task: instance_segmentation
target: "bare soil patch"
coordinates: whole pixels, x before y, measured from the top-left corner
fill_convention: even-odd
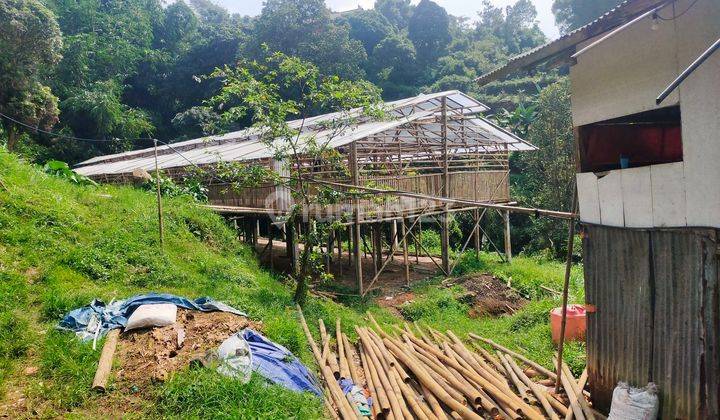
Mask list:
[[[260,323],[253,322],[244,317],[225,312],[206,312],[178,309],[177,322],[173,325],[155,328],[136,330],[121,334],[116,356],[120,363],[115,377],[120,388],[130,387],[140,389],[153,382],[163,382],[173,372],[189,365],[192,360],[204,356],[207,351],[215,348],[231,335],[248,326],[259,331],[263,328]]]
[[[472,274],[446,280],[442,283],[447,287],[455,285],[463,286],[468,292],[459,298],[472,307],[468,315],[474,318],[484,316],[498,316],[506,314],[511,314],[525,305],[528,301],[520,295],[517,291],[510,287],[502,280],[489,274]]]

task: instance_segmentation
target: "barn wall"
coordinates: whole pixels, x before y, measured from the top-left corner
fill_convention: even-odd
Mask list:
[[[612,171],[592,179],[593,174],[578,174],[578,186],[585,185],[589,190],[579,192],[581,220],[591,223],[638,228],[651,227],[720,227],[720,189],[717,185],[720,175],[720,76],[720,52],[716,52],[688,78],[660,106],[665,107],[679,104],[682,116],[683,162]],[[720,36],[720,2],[715,0],[680,0],[660,11],[662,17],[680,16],[674,20],[659,21],[656,31],[651,28],[653,21],[649,16],[578,56],[576,65],[571,67],[573,124],[578,126],[655,109],[655,98],[670,82]]]
[[[587,346],[589,381],[594,405],[607,413],[613,389],[619,380],[642,387],[650,381],[658,385],[661,404],[661,418],[705,419],[718,417],[720,358],[718,332],[720,328],[720,302],[718,298],[718,281],[717,232],[712,229],[628,229],[591,225],[585,225],[583,242],[586,301],[596,306],[597,312],[588,315]]]

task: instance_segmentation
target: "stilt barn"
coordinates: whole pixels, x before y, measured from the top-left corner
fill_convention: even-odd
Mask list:
[[[550,65],[569,63],[572,94],[572,111],[577,153],[577,185],[580,218],[584,233],[583,247],[586,303],[596,310],[588,315],[587,348],[589,379],[594,406],[607,412],[618,380],[640,387],[652,381],[658,385],[662,419],[720,419],[720,303],[718,285],[718,230],[720,223],[720,51],[720,2],[716,0],[686,0],[668,1],[628,0],[594,21],[508,63],[478,80],[482,85],[519,70],[546,63]]]
[[[342,186],[374,186],[386,199],[380,203],[367,199],[344,203],[333,207],[313,209],[308,216],[312,220],[344,220],[354,244],[353,258],[358,291],[365,293],[373,286],[383,268],[383,224],[390,225],[386,261],[392,257],[399,240],[405,251],[405,270],[408,277],[407,257],[408,237],[417,237],[412,228],[421,217],[437,216],[441,226],[442,254],[438,269],[450,274],[448,214],[459,211],[473,211],[475,219],[475,248],[479,246],[481,209],[494,204],[510,203],[508,153],[535,150],[533,146],[480,115],[489,108],[460,91],[446,91],[385,103],[387,116],[383,121],[359,121],[331,137],[325,124],[337,116],[333,114],[320,115],[303,121],[290,121],[290,126],[312,136],[317,144],[326,142],[341,154],[350,173],[335,170],[325,162],[302,160],[302,170],[312,174],[314,179]],[[249,128],[237,132],[180,142],[157,148],[157,167],[166,174],[180,181],[191,169],[206,168],[209,172],[221,162],[244,162],[266,166],[278,172],[283,172],[283,164],[274,159],[274,150],[260,140],[257,129]],[[209,181],[209,206],[220,213],[243,221],[251,241],[257,241],[259,220],[281,220],[293,203],[289,192],[283,186],[263,185],[236,191],[227,184]],[[98,181],[117,183],[132,182],[134,173],[156,170],[155,150],[151,148],[93,158],[78,164],[75,170]],[[373,276],[363,274],[359,261],[362,236],[361,225],[369,225],[373,239]],[[505,214],[505,256],[511,255],[508,210],[495,206]],[[293,262],[297,257],[297,244],[291,243],[294,235],[282,234],[288,244],[288,254]],[[278,223],[269,224],[269,240],[276,236]],[[384,194],[389,189],[398,194]],[[299,228],[287,225],[284,230]],[[411,232],[402,234],[406,226]]]

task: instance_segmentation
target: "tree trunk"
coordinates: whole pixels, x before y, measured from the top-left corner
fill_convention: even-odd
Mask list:
[[[12,123],[8,123],[5,125],[6,129],[8,138],[7,145],[7,150],[10,152],[14,151],[17,141],[17,133],[15,129],[15,125]]]

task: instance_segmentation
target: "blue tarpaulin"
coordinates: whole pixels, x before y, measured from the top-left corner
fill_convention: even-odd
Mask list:
[[[246,314],[221,302],[216,301],[208,297],[202,297],[193,301],[186,298],[170,294],[147,293],[147,294],[134,296],[130,298],[105,304],[103,301],[95,299],[90,305],[76,309],[66,314],[59,324],[57,328],[73,331],[84,340],[90,339],[97,335],[101,336],[111,329],[125,327],[128,318],[139,306],[147,304],[172,303],[181,308],[206,312],[221,311],[227,312],[246,317]]]
[[[249,345],[252,357],[253,370],[273,383],[282,385],[291,390],[311,392],[321,398],[322,392],[317,379],[291,352],[284,347],[269,340],[250,328],[242,330],[242,335]]]

